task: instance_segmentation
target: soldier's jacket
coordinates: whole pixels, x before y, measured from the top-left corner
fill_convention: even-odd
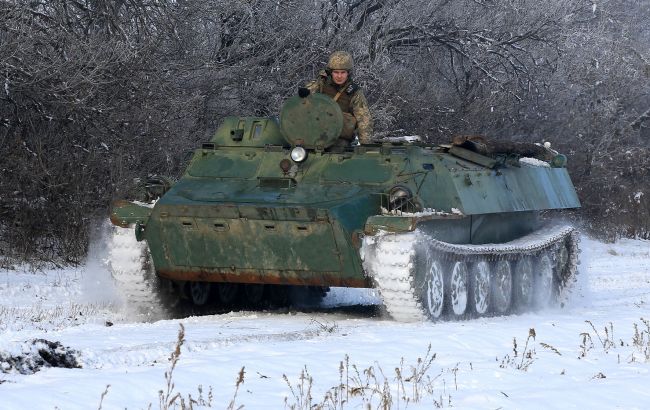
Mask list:
[[[365,144],[372,143],[371,139],[373,130],[373,123],[365,96],[359,86],[350,80],[341,86],[334,84],[329,76],[322,72],[318,79],[310,82],[305,86],[313,93],[323,93],[335,99],[344,114],[344,128],[341,137],[350,140],[353,138],[353,132],[356,127],[360,143]]]

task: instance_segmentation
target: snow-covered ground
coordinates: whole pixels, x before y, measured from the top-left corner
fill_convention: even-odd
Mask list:
[[[193,400],[193,408],[302,409],[321,404],[324,408],[383,408],[419,408],[448,407],[478,409],[515,408],[650,408],[650,270],[650,242],[626,239],[611,245],[583,238],[579,281],[570,302],[563,308],[514,316],[477,319],[453,323],[397,323],[382,317],[370,317],[374,309],[324,310],[316,312],[241,312],[146,323],[129,314],[107,271],[101,252],[94,252],[84,267],[36,273],[0,270],[0,367],[0,409],[118,409],[166,408],[160,404],[161,393],[168,403],[176,397],[178,407]],[[80,368],[43,368],[32,374],[21,374],[14,368],[24,366],[6,358],[32,358],[48,344],[38,339],[61,343],[50,347],[75,359]],[[327,307],[377,303],[377,297],[369,290],[334,289],[324,302]],[[183,345],[174,356],[181,324],[184,329]]]

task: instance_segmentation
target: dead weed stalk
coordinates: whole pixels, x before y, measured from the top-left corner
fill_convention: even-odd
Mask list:
[[[609,322],[609,329],[606,325],[604,328],[604,335],[602,338],[601,336],[592,322],[588,320],[584,321],[590,325],[598,339],[603,349],[607,353],[611,347],[615,347],[614,338],[614,333],[613,326],[612,322]]]
[[[346,405],[370,409],[388,409],[406,407],[413,403],[421,403],[429,397],[434,407],[439,408],[451,405],[451,397],[443,392],[436,397],[436,382],[444,371],[434,376],[430,376],[432,364],[437,355],[431,352],[431,345],[429,345],[425,356],[417,359],[415,365],[406,365],[402,357],[399,366],[394,369],[394,377],[388,377],[379,364],[363,368],[351,363],[348,354],[339,364],[339,384],[325,392],[323,400],[319,402],[314,401],[312,390],[314,381],[306,366],[302,369],[297,382],[293,385],[285,373],[283,378],[291,393],[292,399],[285,397],[285,409],[295,410],[322,409],[342,410]]]
[[[183,324],[179,324],[180,327],[178,333],[175,347],[169,358],[170,366],[169,370],[165,372],[165,378],[166,384],[164,389],[159,390],[159,406],[160,410],[179,409],[184,410],[193,410],[195,405],[198,406],[211,408],[213,403],[213,394],[211,385],[208,387],[207,398],[204,398],[203,385],[198,385],[198,397],[194,399],[190,393],[185,398],[181,393],[176,391],[173,379],[173,375],[181,355],[181,349],[185,341],[185,330]],[[238,375],[234,395],[227,408],[229,410],[241,409],[244,406],[236,407],[235,402],[240,385],[244,382],[244,368],[243,366]],[[152,408],[150,403],[149,408]]]
[[[512,356],[506,354],[501,361],[500,368],[512,367],[518,370],[528,371],[528,369],[536,359],[536,351],[534,347],[529,347],[531,339],[535,342],[536,333],[534,328],[530,328],[525,344],[524,349],[519,356],[517,341],[516,338],[513,338],[513,351]]]
[[[650,320],[642,318],[640,319],[645,328],[641,328],[637,323],[634,323],[634,332],[632,340],[633,346],[638,350],[642,357],[645,362],[650,362]],[[636,361],[636,358],[633,352],[631,360],[632,362]]]
[[[174,407],[176,402],[182,395],[178,392],[174,392],[175,388],[173,380],[173,373],[180,358],[181,352],[181,348],[185,341],[185,332],[183,324],[179,323],[180,328],[177,337],[175,348],[170,357],[170,366],[169,370],[165,372],[164,377],[165,375],[166,385],[165,390],[159,390],[159,404],[161,410],[167,410]]]

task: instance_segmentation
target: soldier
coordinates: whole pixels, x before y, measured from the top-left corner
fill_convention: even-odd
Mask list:
[[[344,125],[337,146],[346,146],[353,140],[355,131],[357,131],[360,144],[372,143],[371,139],[373,123],[365,96],[359,86],[352,81],[353,60],[350,53],[343,51],[336,51],[330,56],[327,68],[319,72],[319,78],[307,84],[306,88],[311,92],[323,93],[331,97],[339,104],[344,116]],[[298,91],[308,95],[307,90],[302,89]]]

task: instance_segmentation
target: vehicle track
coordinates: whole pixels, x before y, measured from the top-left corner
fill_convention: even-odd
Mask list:
[[[365,237],[363,245],[364,267],[375,283],[381,295],[388,312],[393,319],[406,322],[427,320],[454,319],[510,313],[546,307],[552,302],[561,303],[567,298],[577,270],[579,249],[577,232],[570,226],[549,226],[518,239],[506,243],[478,245],[453,244],[440,241],[419,230],[409,233],[393,234],[385,233]],[[526,267],[518,262],[525,258],[533,258],[536,265]],[[478,267],[480,262],[486,272],[481,276]],[[501,294],[504,301],[495,300],[495,294]],[[505,279],[496,275],[502,271],[506,271]],[[545,277],[538,278],[538,271],[545,272]],[[525,301],[517,306],[517,296]],[[534,279],[541,284],[533,283]]]

